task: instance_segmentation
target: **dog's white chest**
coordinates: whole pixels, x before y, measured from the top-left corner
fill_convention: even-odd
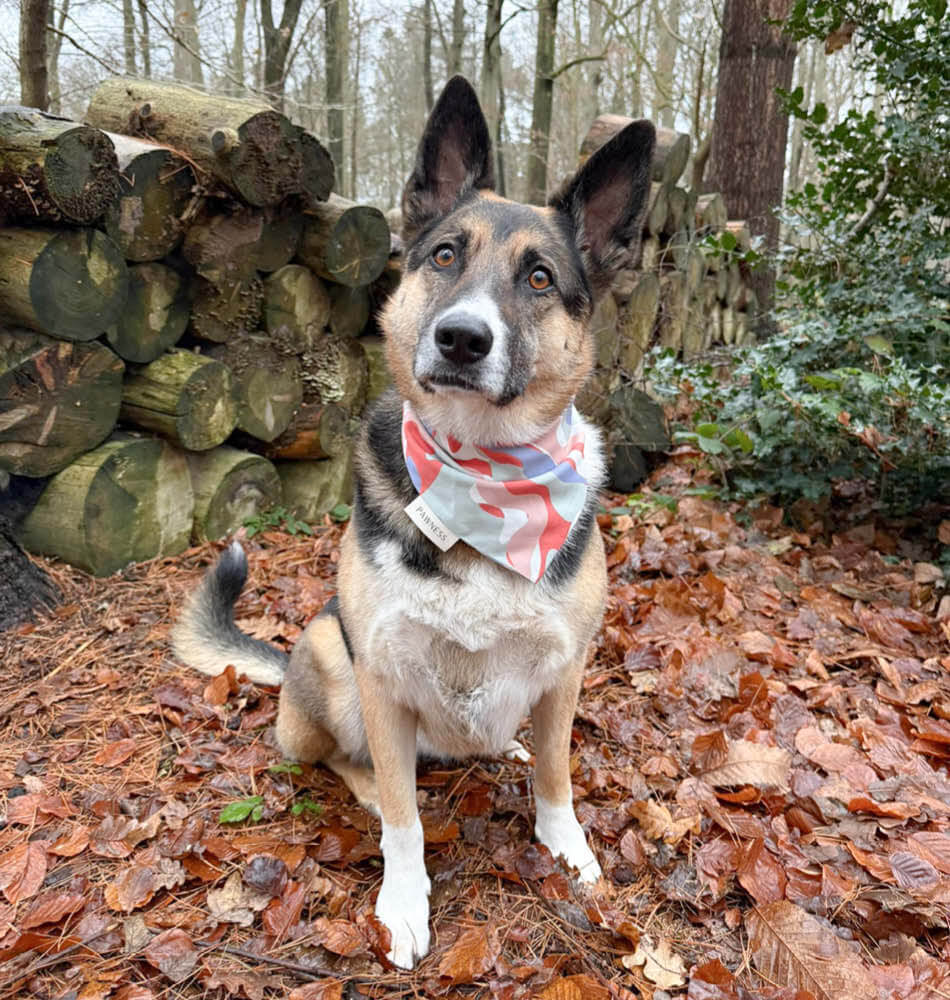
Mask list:
[[[471,564],[462,579],[449,582],[443,577],[429,579],[410,572],[401,564],[399,546],[381,542],[376,551],[382,599],[373,612],[369,635],[370,652],[378,669],[390,679],[397,697],[420,714],[420,743],[425,751],[450,756],[498,752],[510,740],[522,718],[543,693],[553,685],[560,671],[578,654],[575,637],[550,593],[541,594],[539,586],[484,559]]]

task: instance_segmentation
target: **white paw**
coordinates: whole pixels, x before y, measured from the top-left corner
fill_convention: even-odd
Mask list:
[[[515,739],[511,739],[502,751],[503,756],[510,760],[526,763],[530,761],[531,755],[519,740]]]
[[[390,931],[391,945],[387,958],[395,965],[409,970],[428,953],[430,940],[428,895],[430,891],[430,882],[425,869],[423,851],[423,833],[420,820],[416,818],[415,823],[409,828],[394,827],[383,821],[381,844],[384,861],[384,877],[375,908],[376,916]]]
[[[588,844],[586,836],[575,815],[571,804],[555,805],[536,795],[536,814],[535,835],[538,841],[548,847],[554,857],[562,857],[568,865],[578,870],[580,882],[595,883],[602,875],[601,868]]]
[[[405,969],[412,969],[416,962],[428,953],[430,943],[428,894],[430,881],[425,877],[424,890],[419,886],[410,887],[396,879],[389,880],[385,877],[375,908],[377,918],[386,926],[390,933],[391,947],[386,956],[393,964]]]

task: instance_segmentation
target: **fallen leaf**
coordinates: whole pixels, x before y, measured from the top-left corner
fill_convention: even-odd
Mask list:
[[[348,957],[360,953],[369,952],[357,925],[351,921],[340,919],[329,919],[321,917],[313,921],[312,925],[317,937],[317,941],[328,950],[336,954]]]
[[[297,987],[290,992],[287,1000],[342,1000],[343,983],[335,979],[324,979]]]
[[[757,788],[776,788],[782,790],[787,789],[791,756],[786,750],[745,740],[728,740],[726,758],[719,764],[699,774],[707,783],[715,787],[751,785]]]
[[[645,835],[654,840],[663,840],[666,844],[675,845],[688,833],[699,833],[701,826],[701,816],[697,814],[674,820],[670,811],[666,806],[652,799],[645,799],[629,805],[629,813],[638,820]]]
[[[252,889],[243,885],[241,874],[235,871],[228,878],[221,889],[210,889],[207,894],[207,903],[210,914],[217,921],[247,927],[252,926],[256,914],[266,908],[271,901],[270,894]]]
[[[155,870],[151,866],[133,865],[117,873],[105,888],[104,895],[107,906],[114,911],[128,913],[147,904],[158,890]]]
[[[814,917],[787,900],[754,908],[745,919],[754,964],[766,981],[808,991],[818,1000],[878,1000],[877,989],[859,955],[853,947],[838,937]]]
[[[499,954],[497,935],[488,925],[480,925],[463,931],[442,957],[438,968],[439,977],[454,985],[472,982],[491,968]]]
[[[131,738],[126,738],[104,745],[97,753],[94,758],[95,763],[108,767],[114,767],[124,763],[132,757],[139,748],[139,742]]]
[[[105,817],[99,827],[90,833],[90,849],[93,853],[104,857],[117,858],[128,857],[138,844],[155,836],[162,821],[161,813],[157,812],[144,821],[140,821],[133,818],[109,815]]]
[[[49,853],[64,857],[72,857],[78,855],[88,847],[90,836],[88,828],[77,824],[71,829],[69,833],[58,838],[49,848]]]
[[[784,870],[779,862],[768,850],[763,839],[757,839],[750,842],[743,850],[737,866],[737,879],[758,904],[771,903],[784,899],[787,881]]]
[[[145,950],[144,954],[147,961],[174,982],[180,982],[189,976],[197,964],[198,952],[189,936],[179,928],[171,928],[160,933],[151,941]]]
[[[539,1000],[608,1000],[610,993],[607,987],[598,982],[590,976],[585,974],[578,974],[557,979],[548,984],[537,996]]]
[[[35,895],[44,881],[47,871],[47,841],[31,841],[19,844],[0,857],[0,888],[11,905]]]
[[[655,947],[650,938],[644,934],[633,955],[624,955],[621,961],[624,967],[629,970],[641,966],[645,977],[661,989],[667,990],[685,985],[686,981],[685,975],[687,970],[681,958],[673,952],[670,942],[665,938],[660,938]]]
[[[928,861],[916,854],[908,851],[896,851],[889,856],[888,860],[897,883],[900,887],[910,892],[927,890],[936,885],[940,877],[936,868]]]
[[[58,796],[37,793],[23,795],[7,801],[6,821],[10,824],[21,824],[31,826],[38,821],[43,821],[50,816],[64,819],[72,815],[75,811],[62,795]]]
[[[287,882],[289,877],[287,864],[279,858],[266,854],[252,856],[242,876],[245,885],[259,892],[265,892],[272,896],[280,896]]]
[[[86,899],[83,894],[60,891],[50,891],[42,894],[35,899],[19,923],[20,930],[27,930],[44,924],[57,922],[67,915],[77,912],[85,905]]]
[[[280,897],[272,900],[263,912],[263,925],[267,933],[274,935],[278,941],[283,939],[300,918],[306,895],[306,889],[303,884],[288,880]]]

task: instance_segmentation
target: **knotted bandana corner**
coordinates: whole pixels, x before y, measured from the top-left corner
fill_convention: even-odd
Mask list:
[[[584,506],[592,470],[584,425],[572,402],[557,421],[539,440],[521,445],[487,446],[467,445],[426,427],[406,400],[403,407],[402,444],[407,469],[420,498],[406,509],[416,524],[443,549],[450,547],[456,536],[487,557],[536,583],[565,543]],[[418,509],[420,499],[439,523],[435,525]]]

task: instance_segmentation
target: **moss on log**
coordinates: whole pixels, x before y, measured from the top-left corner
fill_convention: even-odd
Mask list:
[[[104,219],[106,232],[130,262],[143,262],[160,260],[178,246],[184,234],[195,191],[196,180],[194,171],[186,160],[170,149],[145,141],[109,132],[116,151],[120,174],[120,185],[117,199],[107,208]]]
[[[324,329],[330,317],[331,304],[329,295],[324,285],[308,268],[293,263],[279,269],[267,278],[264,285],[263,315],[266,328],[274,342],[281,350],[297,354],[314,349],[324,335]]]
[[[187,459],[195,501],[192,538],[196,542],[218,539],[227,536],[244,525],[245,521],[263,511],[280,505],[282,497],[281,481],[273,465],[263,457],[226,446],[222,446],[201,454],[189,453]]]
[[[306,522],[315,523],[340,503],[351,504],[353,497],[353,470],[352,453],[348,451],[339,457],[315,461],[282,461],[275,464],[282,483],[284,506],[296,517]]]
[[[389,259],[391,240],[389,227],[382,213],[371,206],[359,205],[332,195],[328,201],[315,206],[308,211],[298,254],[299,259],[320,277],[348,286],[366,285],[376,280],[383,271]]]
[[[392,383],[385,352],[385,341],[380,335],[370,335],[359,338],[359,342],[363,349],[368,363],[369,379],[367,390],[367,403],[377,399]]]
[[[266,335],[255,333],[242,335],[208,352],[208,356],[226,365],[233,375],[239,401],[237,428],[261,442],[271,442],[285,431],[302,400],[302,384],[298,359],[275,351]]]
[[[109,137],[97,129],[31,109],[15,107],[0,108],[0,222],[18,220],[26,223],[67,221],[82,224],[94,223],[118,197],[119,177],[115,151]]]
[[[99,128],[153,139],[184,152],[199,166],[249,204],[260,207],[277,204],[289,195],[300,194],[314,204],[326,198],[333,186],[333,165],[329,154],[317,140],[264,103],[202,93],[178,84],[114,77],[103,82],[95,92],[85,119]]]
[[[357,339],[326,334],[313,349],[305,352],[300,357],[305,399],[327,403],[335,403],[351,413],[360,413],[365,405],[369,382],[369,372],[368,363],[361,342]]]
[[[28,330],[0,330],[0,468],[19,475],[41,477],[58,472],[83,453],[94,448],[108,436],[117,420],[121,398],[124,363],[106,347],[98,343],[75,343],[59,341]]]
[[[7,320],[66,340],[85,341],[93,339],[116,321],[125,305],[128,289],[127,268],[118,248],[105,234],[93,229],[59,230],[12,228],[0,229],[0,311]]]
[[[118,434],[97,448],[84,454],[52,478],[37,503],[21,524],[18,538],[28,551],[58,557],[97,576],[110,575],[129,563],[181,552],[189,545],[194,501],[185,455],[159,439]]]
[[[128,362],[147,363],[154,360],[178,341],[188,325],[190,310],[187,284],[175,270],[156,262],[147,262],[129,267],[129,293],[126,306],[116,323],[106,331],[107,340],[119,356]]]
[[[239,403],[232,375],[226,366],[213,359],[182,350],[172,350],[147,365],[131,369],[124,384],[120,416],[123,421],[160,433],[189,450],[203,451],[221,444],[236,427]]]

